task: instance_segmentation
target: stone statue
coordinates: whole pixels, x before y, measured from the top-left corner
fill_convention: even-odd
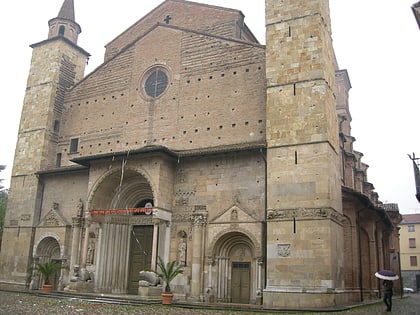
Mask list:
[[[150,271],[140,271],[139,273],[139,277],[140,281],[139,282],[139,286],[145,287],[152,286],[156,286],[160,284],[160,279],[154,272]]]
[[[76,282],[79,281],[79,272],[80,268],[79,265],[74,265],[73,270],[73,274],[70,278],[71,283],[72,282]]]
[[[186,264],[186,249],[187,245],[185,239],[186,238],[180,238],[179,242],[178,251],[178,264],[181,266],[185,266]]]
[[[84,216],[83,215],[83,202],[81,198],[79,200],[78,206],[77,204],[78,214],[76,214],[80,217]]]
[[[94,262],[95,245],[95,240],[93,239],[94,240],[90,240],[90,243],[88,248],[87,257],[87,261],[85,261],[89,264],[93,264]]]

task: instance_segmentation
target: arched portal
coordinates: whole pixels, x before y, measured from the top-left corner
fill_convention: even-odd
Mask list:
[[[90,209],[99,209],[103,210],[108,209],[117,209],[132,208],[146,200],[153,200],[154,198],[151,184],[145,176],[137,171],[129,168],[123,171],[120,169],[115,169],[109,172],[102,177],[95,186],[89,199],[89,205]]]
[[[240,232],[230,232],[221,237],[215,244],[214,250],[215,272],[216,281],[214,288],[216,297],[219,302],[228,302],[246,304],[255,303],[257,287],[257,275],[258,271],[257,264],[257,260],[255,256],[255,245],[248,236]]]
[[[90,199],[90,209],[95,210],[120,210],[112,214],[104,214],[100,221],[100,238],[96,285],[101,292],[138,294],[139,271],[151,269],[153,249],[158,247],[153,234],[159,232],[154,228],[151,213],[125,213],[123,209],[154,207],[154,198],[152,188],[147,178],[141,173],[135,170],[127,168],[123,171],[119,170],[114,170],[104,175],[93,190]]]
[[[48,262],[54,260],[59,260],[60,258],[60,246],[57,240],[53,237],[46,237],[41,240],[37,246],[35,255],[39,260],[39,262]]]
[[[60,245],[54,237],[49,236],[42,239],[38,244],[36,248],[34,259],[36,263],[44,263],[53,261],[59,264],[63,263],[62,262],[60,254]],[[60,276],[61,271],[57,271],[55,274],[50,277],[50,280],[54,290],[58,287]],[[39,288],[44,280],[40,275],[38,278],[32,279],[35,281],[31,285],[32,288]]]

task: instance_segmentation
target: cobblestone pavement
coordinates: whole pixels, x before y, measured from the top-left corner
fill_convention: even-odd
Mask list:
[[[248,311],[247,310],[215,309],[181,307],[176,305],[168,306],[157,304],[124,305],[118,304],[103,303],[96,301],[83,300],[73,297],[49,297],[45,295],[0,291],[0,314],[5,315],[11,314],[52,315],[58,314],[62,315],[107,314],[147,314],[166,315],[170,314],[183,315],[195,314],[200,315],[204,314],[217,315],[247,315],[264,314],[268,315],[277,314],[335,314],[339,315],[344,314],[363,315],[390,314],[384,310],[384,304],[380,301],[377,303],[355,307],[349,310],[341,311],[318,312],[284,311],[272,312],[260,310]],[[392,313],[402,315],[415,315],[420,314],[420,294],[413,294],[403,297],[394,297],[393,302],[394,304]]]

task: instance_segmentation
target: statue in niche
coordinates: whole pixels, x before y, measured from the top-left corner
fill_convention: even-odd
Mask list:
[[[181,237],[179,241],[178,250],[178,264],[181,266],[185,266],[186,264],[186,252],[187,246],[185,237]]]
[[[84,216],[83,215],[83,202],[81,198],[80,197],[77,207],[78,211],[77,215],[80,217]]]
[[[238,214],[237,209],[233,209],[231,212],[231,220],[233,221],[237,221],[238,219]]]
[[[91,264],[95,263],[94,262],[95,246],[95,240],[93,239],[91,239],[90,242],[88,249],[86,263]]]

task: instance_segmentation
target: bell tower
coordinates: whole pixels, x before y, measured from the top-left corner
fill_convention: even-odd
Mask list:
[[[74,4],[74,0],[66,0],[63,5],[57,17],[52,19],[48,22],[49,26],[49,30],[48,39],[56,37],[62,37],[67,39],[73,43],[73,44],[77,44],[78,36],[81,32],[81,28],[79,24],[75,22]]]
[[[43,185],[36,174],[40,171],[56,168],[56,147],[60,130],[60,122],[63,109],[63,102],[65,91],[73,86],[83,78],[86,62],[89,54],[77,45],[77,40],[81,30],[74,18],[74,0],[65,0],[57,17],[49,21],[49,34],[46,40],[31,45],[33,51],[21,115],[16,147],[3,235],[3,241],[2,252],[0,256],[0,274],[7,274],[14,280],[17,287],[24,285],[32,259],[33,241],[35,231],[40,219],[41,207],[48,207],[52,205],[41,205],[41,198]]]
[[[267,283],[264,293],[264,305],[271,308],[286,307],[324,307],[334,305],[340,297],[338,293],[343,286],[343,234],[341,222],[342,212],[339,147],[335,92],[335,60],[332,42],[328,0],[266,0],[266,68],[267,90],[267,236]]]

